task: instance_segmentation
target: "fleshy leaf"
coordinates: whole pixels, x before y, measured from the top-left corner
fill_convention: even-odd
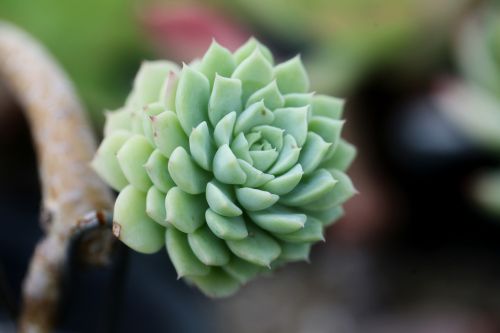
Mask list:
[[[203,195],[193,195],[183,192],[179,187],[173,187],[167,194],[165,199],[166,217],[167,222],[174,226],[179,230],[186,233],[191,233],[203,225],[205,221],[204,217],[204,213],[207,208],[207,204]]]
[[[273,179],[274,179],[274,176],[263,172],[260,170],[253,167],[252,165],[245,161],[240,159],[238,161],[241,167],[247,176],[246,181],[243,185],[247,187],[259,187]]]
[[[280,176],[273,179],[263,185],[262,189],[278,195],[283,195],[288,193],[294,189],[299,183],[302,178],[303,174],[302,166],[300,164],[296,164],[295,166],[285,173]]]
[[[303,228],[306,221],[307,215],[295,212],[280,206],[274,206],[266,210],[255,212],[249,212],[249,215],[252,220],[256,224],[262,228],[273,233],[284,234],[293,232]]]
[[[253,163],[252,159],[249,153],[249,145],[247,140],[244,134],[243,133],[239,133],[238,135],[233,141],[230,146],[231,149],[235,156],[240,159],[244,160],[248,163]]]
[[[332,119],[326,117],[320,116],[312,116],[309,125],[309,129],[314,132],[321,136],[325,141],[333,144],[331,149],[335,149],[338,142],[340,138],[341,131],[345,121]]]
[[[279,196],[266,191],[247,187],[241,188],[236,188],[236,196],[239,202],[246,210],[251,211],[256,211],[268,208],[278,201]]]
[[[152,184],[152,183],[144,167],[149,157],[153,151],[153,148],[146,138],[139,135],[135,135],[126,142],[117,153],[117,159],[123,173],[129,182],[131,184],[136,188],[142,191],[146,192]]]
[[[309,261],[309,257],[312,245],[311,243],[295,243],[283,242],[280,244],[282,252],[279,258],[280,260],[284,260],[288,262],[301,261]]]
[[[230,253],[225,244],[222,240],[218,238],[211,232],[207,226],[200,228],[193,233],[188,234],[189,245],[198,259],[206,265],[213,266],[221,266],[227,264],[230,258]]]
[[[262,44],[256,39],[252,37],[234,53],[234,58],[237,64],[239,64],[249,57],[255,50],[257,47],[266,59],[271,65],[274,63],[272,54],[267,47]]]
[[[324,227],[325,227],[329,226],[337,221],[344,216],[344,210],[342,206],[335,206],[335,207],[320,211],[308,211],[307,214],[316,218],[322,222]]]
[[[230,51],[223,47],[214,40],[213,39],[212,43],[202,59],[199,67],[199,71],[203,73],[207,77],[211,84],[213,83],[216,75],[217,74],[227,77],[231,75],[236,65],[234,58]]]
[[[356,156],[357,152],[356,147],[348,142],[342,139],[340,139],[338,144],[331,157],[323,162],[320,166],[326,169],[337,169],[343,171],[347,170],[347,169],[352,163]]]
[[[275,80],[272,80],[269,84],[253,93],[248,99],[246,103],[246,108],[253,104],[262,100],[264,104],[268,109],[272,110],[283,107],[285,102],[284,98],[281,94],[278,88],[277,84]]]
[[[287,107],[301,107],[306,106],[311,104],[312,99],[314,95],[314,93],[292,93],[284,95],[284,106]]]
[[[214,139],[217,147],[224,145],[229,145],[232,141],[233,135],[233,131],[235,124],[237,116],[236,112],[231,112],[223,117],[217,124],[214,131]]]
[[[151,103],[143,107],[143,115],[142,119],[143,131],[144,135],[153,146],[154,144],[154,131],[152,127],[151,116],[155,116],[165,111],[164,107],[161,103],[155,102],[157,103]]]
[[[344,100],[340,98],[333,97],[325,95],[315,95],[312,99],[312,116],[322,116],[327,117],[333,119],[340,119],[342,116],[344,105]]]
[[[196,161],[196,163],[204,169],[208,171],[212,170],[212,164],[213,158],[215,154],[215,147],[210,136],[209,130],[208,126],[206,122],[201,122],[191,133],[189,139],[189,145],[192,158]]]
[[[274,70],[274,74],[280,91],[284,94],[293,93],[306,93],[309,89],[309,79],[306,71],[302,63],[300,56],[297,56],[283,63],[277,65]]]
[[[342,204],[357,193],[358,193],[354,187],[349,177],[342,171],[333,169],[329,169],[328,171],[336,181],[337,183],[333,189],[333,190],[326,194],[326,195],[315,202],[308,205],[304,208],[317,211],[318,210],[323,210],[331,208]]]
[[[213,171],[216,179],[224,183],[229,184],[244,184],[247,176],[240,166],[238,161],[231,150],[228,145],[222,145],[217,151],[214,158],[213,167]]]
[[[210,297],[219,297],[217,298],[227,297],[235,293],[240,287],[238,281],[220,268],[211,268],[209,274],[202,276],[193,276],[188,278],[204,293]]]
[[[242,216],[230,217],[221,216],[210,209],[207,209],[205,213],[206,222],[211,231],[218,237],[222,239],[229,240],[240,240],[245,238],[249,235],[243,218]]]
[[[296,107],[282,108],[274,110],[275,119],[273,123],[273,126],[281,128],[285,130],[285,133],[290,134],[294,137],[299,147],[303,145],[306,139],[308,130],[308,120],[309,106],[303,107]]]
[[[154,142],[156,146],[165,156],[169,158],[171,154],[176,148],[180,146],[188,150],[189,146],[188,139],[181,126],[176,114],[170,111],[165,111],[158,115],[151,118]]]
[[[275,234],[278,238],[287,242],[298,243],[311,242],[324,241],[323,230],[323,226],[320,220],[314,218],[310,216],[308,216],[306,221],[304,227],[294,232],[285,234]]]
[[[271,124],[274,120],[274,116],[272,112],[266,108],[262,100],[258,102],[251,105],[247,108],[238,116],[234,130],[234,133],[237,134],[241,132],[246,132],[256,126],[261,125],[266,125]]]
[[[222,267],[224,271],[225,271],[230,275],[237,280],[242,284],[246,283],[257,275],[262,269],[262,267],[248,262],[239,258],[233,255],[228,264]]]
[[[156,222],[164,226],[167,226],[166,219],[165,198],[165,194],[160,191],[153,185],[148,191],[146,197],[146,214],[150,217]]]
[[[241,240],[230,240],[226,241],[229,248],[235,255],[245,260],[260,266],[269,267],[272,261],[276,259],[280,255],[281,251],[280,247],[277,241],[267,234],[254,227],[249,230],[249,236]]]
[[[280,150],[283,146],[283,134],[284,130],[273,126],[267,125],[261,125],[253,128],[253,131],[257,131],[261,133],[262,139],[268,141],[271,145],[272,147],[278,149],[276,150]]]
[[[238,113],[241,112],[242,106],[241,98],[242,94],[242,88],[241,81],[236,79],[228,78],[216,75],[211,95],[210,96],[208,107],[208,114],[210,121],[213,126],[216,126],[223,117],[229,113],[234,111]]]
[[[126,186],[128,185],[128,182],[120,167],[116,154],[128,139],[130,137],[130,133],[120,130],[118,130],[106,137],[104,139],[98,149],[91,163],[92,167],[96,172],[103,179],[114,189],[118,191],[122,190]]]
[[[160,90],[170,71],[178,72],[178,67],[176,64],[169,61],[144,61],[141,66],[134,82],[134,94],[139,107],[141,107],[147,104],[157,101],[160,94]]]
[[[167,76],[160,91],[159,102],[168,110],[175,110],[175,98],[176,94],[179,75],[178,71],[170,71]]]
[[[191,132],[191,130],[204,121],[208,121],[208,105],[210,86],[208,79],[201,73],[193,69],[186,65],[184,65],[180,77],[176,93],[176,112],[180,123],[184,131],[188,136]]]
[[[303,147],[299,158],[299,162],[302,166],[303,170],[306,175],[311,173],[316,170],[318,166],[323,160],[332,144],[324,141],[322,137],[317,134],[313,132],[309,132],[305,143]]]
[[[177,186],[187,193],[192,194],[199,194],[205,192],[206,185],[211,178],[211,175],[197,165],[183,147],[178,147],[173,152],[170,157],[168,164],[168,170],[172,179],[173,179]]]
[[[124,108],[114,111],[105,111],[105,120],[106,118],[104,129],[104,135],[106,138],[116,131],[122,130],[127,131],[131,131],[131,114],[130,110],[126,108]]]
[[[273,70],[272,66],[259,49],[255,49],[252,54],[240,63],[236,68],[231,77],[241,80],[242,84],[242,101],[244,102],[256,91],[265,86],[273,80]]]
[[[144,167],[149,177],[155,186],[162,192],[167,193],[169,189],[175,186],[175,184],[168,172],[168,160],[157,148],[149,157]]]
[[[287,133],[284,138],[283,147],[276,161],[272,167],[269,171],[269,173],[277,175],[287,172],[291,168],[296,164],[299,159],[301,148],[299,148],[293,136]]]
[[[333,189],[337,182],[327,170],[323,169],[319,169],[308,177],[304,177],[302,181],[295,188],[295,189],[286,195],[281,197],[281,202],[287,205],[294,206],[302,206],[320,199],[330,192]]]
[[[254,167],[262,171],[265,171],[275,162],[277,158],[279,153],[274,149],[269,149],[267,150],[251,150],[249,153],[252,159]]]
[[[227,185],[220,183],[215,180],[213,180],[207,184],[206,193],[206,199],[211,209],[215,212],[221,215],[228,217],[233,217],[238,216],[242,214],[242,210],[234,203],[234,194],[230,192],[233,190]]]
[[[203,264],[195,255],[190,247],[187,238],[188,236],[172,227],[166,230],[165,241],[168,254],[176,270],[179,279],[180,278],[186,276],[190,277],[207,275],[211,269]]]
[[[113,218],[113,231],[114,235],[131,248],[142,253],[154,253],[161,249],[164,245],[164,232],[165,228],[153,221],[146,213],[146,193],[140,191],[129,185],[120,192],[115,202]]]

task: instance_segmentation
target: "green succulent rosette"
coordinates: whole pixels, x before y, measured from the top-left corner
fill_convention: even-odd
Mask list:
[[[92,163],[95,170],[109,185],[119,192],[114,209],[114,231],[121,241],[138,252],[153,253],[165,246],[177,273],[208,295],[218,297],[229,295],[255,276],[287,262],[307,260],[313,243],[324,240],[324,228],[343,216],[342,204],[357,192],[345,172],[355,156],[355,148],[341,138],[343,101],[337,98],[310,93],[308,77],[299,56],[275,66],[272,55],[267,48],[253,38],[234,53],[213,42],[203,58],[181,68],[168,61],[145,62],[136,77],[132,91],[123,108],[107,113],[104,138]]]

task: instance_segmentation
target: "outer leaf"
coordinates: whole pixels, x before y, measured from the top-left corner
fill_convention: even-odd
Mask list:
[[[269,83],[269,84],[253,93],[249,98],[246,103],[246,108],[253,104],[262,100],[264,104],[268,109],[272,110],[283,107],[285,103],[285,99],[281,94],[279,90],[275,79]]]
[[[253,104],[246,109],[238,116],[234,130],[234,133],[237,134],[241,132],[245,133],[254,127],[260,125],[267,125],[272,123],[275,118],[272,112],[266,108],[262,100]]]
[[[211,124],[214,126],[226,115],[231,112],[236,111],[237,113],[241,112],[242,106],[241,98],[242,94],[242,86],[240,80],[228,78],[216,75],[208,106],[208,114]]]
[[[188,136],[191,132],[191,130],[204,121],[208,121],[208,105],[210,86],[208,79],[201,73],[193,69],[186,65],[184,65],[180,77],[176,94],[176,112],[180,123],[184,131]]]
[[[270,64],[273,65],[273,58],[272,54],[267,47],[262,44],[253,37],[250,37],[248,41],[243,45],[234,53],[234,57],[237,64],[239,64],[249,57],[256,49],[260,49],[259,50]]]
[[[134,93],[136,97],[136,101],[140,107],[153,102],[157,101],[160,94],[160,90],[170,71],[178,72],[178,66],[174,63],[167,61],[146,61],[143,62],[134,82]]]
[[[208,296],[213,297],[227,297],[235,293],[239,289],[239,285],[238,281],[225,272],[219,268],[211,268],[209,273],[204,276],[195,276],[188,278],[195,283],[200,290]]]
[[[243,160],[239,159],[238,161],[243,171],[246,173],[247,177],[245,182],[243,185],[247,187],[257,187],[261,186],[265,184],[274,178],[274,176],[263,172],[258,169],[253,167],[252,165],[247,162]]]
[[[217,124],[214,131],[214,139],[217,147],[224,145],[228,145],[232,142],[233,136],[233,131],[235,124],[237,115],[236,112],[231,112],[223,117]]]
[[[117,155],[118,162],[125,176],[130,184],[134,185],[134,187],[144,192],[148,190],[152,183],[144,167],[149,157],[153,151],[153,148],[146,138],[139,135],[135,135],[128,140],[121,148],[118,152]]]
[[[314,202],[328,194],[333,189],[337,182],[327,170],[319,169],[313,173],[310,177],[304,178],[300,184],[291,192],[286,195],[281,197],[281,200],[284,204],[294,206],[302,206]]]
[[[215,76],[218,74],[226,77],[231,75],[236,65],[234,58],[230,51],[223,47],[214,40],[213,39],[212,43],[202,59],[200,64],[199,69],[208,79],[212,85],[214,81]]]
[[[246,210],[251,211],[257,211],[268,208],[278,201],[279,196],[266,191],[261,190],[247,187],[241,188],[236,188],[236,195],[240,203]]]
[[[299,183],[303,175],[303,171],[301,165],[297,164],[287,172],[280,176],[271,180],[263,185],[262,189],[278,195],[283,195],[288,193],[294,189]]]
[[[310,216],[308,216],[305,224],[303,228],[297,231],[291,233],[283,234],[275,234],[278,238],[287,242],[298,243],[324,241],[323,231],[323,227],[322,222]]]
[[[205,221],[204,217],[204,213],[207,208],[207,204],[203,195],[191,195],[184,192],[179,187],[174,187],[167,193],[165,201],[166,213],[167,211],[166,218],[167,222],[171,224],[181,231],[187,233],[191,233],[203,225]]]
[[[206,197],[208,204],[213,211],[221,215],[228,217],[232,217],[241,215],[242,213],[241,209],[233,202],[234,198],[234,194],[230,192],[233,190],[227,185],[220,183],[215,180],[213,180],[207,184],[206,193]]]
[[[309,132],[305,143],[302,150],[299,158],[299,162],[302,166],[305,175],[310,174],[317,169],[318,165],[323,161],[330,148],[333,145],[324,141],[322,137],[317,134],[313,132]]]
[[[230,254],[224,242],[213,234],[208,227],[205,226],[190,234],[188,236],[189,245],[198,259],[206,265],[213,266],[221,266],[226,264],[229,262]]]
[[[155,222],[146,215],[146,194],[136,189],[130,184],[120,192],[115,202],[113,218],[114,219],[113,232],[119,239],[132,249],[142,253],[152,253],[156,252],[162,248],[164,244],[164,237],[163,239],[164,228]]]
[[[165,198],[165,194],[158,190],[156,187],[152,186],[147,192],[146,201],[146,214],[150,217],[156,222],[164,226],[168,226],[166,220]]]
[[[308,130],[308,120],[309,107],[294,107],[277,109],[274,111],[275,119],[273,123],[273,126],[285,129],[285,133],[290,134],[294,137],[299,147],[303,145],[306,139]]]
[[[126,186],[129,184],[119,165],[116,155],[117,153],[130,136],[129,132],[121,131],[116,131],[110,135],[105,137],[91,163],[92,168],[114,189],[118,191],[122,190]]]
[[[356,147],[348,142],[342,139],[340,139],[338,144],[331,157],[323,162],[320,166],[326,169],[337,169],[343,171],[347,170],[352,163],[356,156],[357,152]]]
[[[247,238],[240,240],[228,240],[227,244],[232,252],[239,257],[254,264],[262,266],[269,267],[270,263],[280,255],[281,251],[279,244],[270,236],[256,228],[251,228],[249,235]]]
[[[122,108],[115,111],[105,111],[105,117],[106,119],[104,129],[104,136],[106,137],[110,136],[114,132],[119,130],[130,131],[131,129],[131,111],[126,108]]]
[[[222,239],[229,240],[240,240],[246,238],[248,235],[248,233],[243,217],[239,216],[233,217],[227,217],[220,215],[216,213],[210,209],[207,209],[205,213],[206,222],[208,226],[214,234],[218,237]]]
[[[285,94],[290,93],[304,93],[309,91],[309,79],[306,71],[302,63],[300,56],[297,56],[289,60],[276,66],[274,70],[274,74],[279,88],[281,92]]]
[[[322,116],[327,117],[333,119],[341,119],[343,111],[345,102],[343,99],[329,96],[325,95],[315,95],[312,99],[312,116]]]
[[[242,169],[237,159],[234,155],[230,149],[228,145],[222,145],[217,151],[214,158],[213,169],[216,179],[224,183],[229,184],[244,184],[247,177],[245,173]]]
[[[280,206],[275,206],[269,209],[261,211],[249,213],[250,218],[259,226],[264,229],[273,233],[284,234],[290,233],[299,230],[303,228],[307,218],[305,214],[298,213]]]
[[[200,166],[204,169],[208,171],[212,170],[212,164],[213,158],[215,154],[215,146],[210,135],[207,123],[202,121],[191,133],[189,139],[189,143],[191,155],[196,162]]]
[[[242,81],[242,89],[243,93],[242,96],[243,102],[247,100],[249,96],[272,81],[273,77],[273,70],[272,66],[259,49],[255,49],[252,54],[240,63],[236,68],[231,77]]]
[[[187,193],[192,194],[199,194],[205,192],[206,185],[211,178],[211,175],[198,166],[190,157],[184,148],[180,147],[174,150],[170,157],[168,165],[168,170],[171,177],[177,185],[180,188]]]
[[[186,276],[190,277],[207,275],[211,269],[205,265],[195,256],[190,247],[186,235],[174,228],[169,228],[166,232],[165,239],[167,251],[170,258],[177,272],[179,278]]]
[[[151,119],[153,130],[153,138],[156,146],[165,156],[169,158],[171,154],[176,148],[180,146],[188,149],[189,146],[188,139],[181,126],[176,114],[170,111],[166,111],[156,116],[151,117]]]
[[[255,277],[262,269],[262,267],[248,262],[241,259],[233,255],[230,262],[226,265],[221,268],[242,284],[246,283],[251,279]]]
[[[175,184],[168,172],[168,160],[157,148],[149,157],[144,167],[149,177],[153,183],[156,188],[165,193],[167,193],[169,189],[175,186]]]

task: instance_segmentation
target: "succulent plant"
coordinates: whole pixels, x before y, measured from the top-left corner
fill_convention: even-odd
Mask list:
[[[479,147],[493,156],[500,157],[500,4],[492,3],[479,8],[477,12],[464,20],[456,42],[456,60],[464,80],[459,83],[449,83],[441,91],[437,99],[443,115],[466,136]],[[486,211],[500,217],[500,170],[490,168],[479,171],[473,184],[471,194],[474,200]]]
[[[175,64],[167,61],[144,62],[136,77],[132,91],[123,108],[107,114],[104,137],[92,164],[98,174],[119,193],[114,207],[114,231],[116,236],[132,249],[145,253],[156,252],[166,245],[167,252],[178,274],[210,296],[227,296],[256,275],[292,261],[307,260],[313,243],[323,240],[323,229],[343,215],[342,204],[356,192],[349,178],[344,172],[354,158],[355,148],[341,138],[343,101],[337,98],[310,93],[308,77],[299,56],[275,66],[272,54],[253,37],[233,54],[214,41],[202,59],[180,68]]]

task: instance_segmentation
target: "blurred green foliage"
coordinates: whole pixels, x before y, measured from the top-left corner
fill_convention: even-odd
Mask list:
[[[456,51],[458,65],[465,82],[469,88],[461,94],[456,94],[455,98],[460,105],[470,105],[466,110],[464,106],[457,106],[454,113],[450,113],[454,118],[454,122],[459,125],[467,135],[485,149],[500,157],[500,3],[493,2],[488,6],[484,6],[475,15],[468,18],[463,25],[458,36]],[[495,170],[482,172],[478,177],[473,192],[475,199],[487,210],[500,216],[500,170]],[[467,99],[473,99],[477,101],[472,105],[466,103]]]
[[[99,125],[103,120],[102,113],[103,108],[112,108],[117,107],[130,89],[133,76],[141,61],[146,55],[145,48],[141,43],[137,27],[134,7],[138,0],[0,0],[0,19],[9,21],[24,29],[41,41],[62,65],[74,82],[79,93],[90,112],[93,120]]]
[[[348,92],[373,69],[381,66],[393,68],[395,76],[418,75],[441,59],[437,56],[444,51],[455,21],[461,16],[469,0],[326,0],[211,0],[222,8],[231,9],[234,15],[244,21],[249,21],[259,31],[264,32],[280,42],[307,48],[304,60],[316,83],[315,90],[340,93]]]

